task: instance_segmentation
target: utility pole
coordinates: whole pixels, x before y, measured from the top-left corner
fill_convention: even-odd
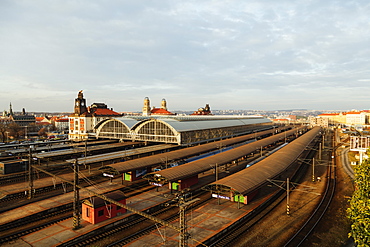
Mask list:
[[[218,165],[216,162],[215,167],[215,181],[218,181],[218,174],[219,176],[218,171]]]
[[[73,185],[74,193],[73,212],[73,229],[75,230],[81,228],[80,222],[81,218],[80,211],[80,203],[78,181],[79,177],[78,176],[79,168],[77,158],[76,159],[74,163],[74,181]]]
[[[315,165],[315,161],[314,163],[315,159],[313,157],[312,162],[312,182],[315,182],[315,169],[314,171]]]
[[[180,193],[176,193],[175,198],[171,200],[171,202],[164,204],[167,206],[173,205],[179,207],[179,247],[186,247],[188,243],[187,242],[190,237],[190,235],[187,231],[186,210],[186,208],[195,202],[200,200],[200,198],[196,198],[189,201],[186,200],[185,194],[190,190],[186,189],[183,189],[185,190],[178,192]]]
[[[187,225],[186,216],[185,211],[186,213],[186,208],[193,203],[200,200],[199,198],[194,199],[186,202],[184,197],[183,195],[179,197],[180,218],[179,216],[180,232],[180,236],[179,247],[186,247],[188,243],[188,238],[189,240],[190,235],[187,231]]]
[[[286,188],[287,192],[287,206],[286,210],[288,217],[290,215],[289,202],[289,191],[290,193],[289,188],[289,178],[287,178],[287,190]]]
[[[169,160],[167,155],[165,158],[161,158],[161,160],[164,164],[165,165],[165,169],[168,169],[168,166]],[[161,169],[162,169],[163,165],[161,165]]]
[[[286,196],[287,198],[286,205],[287,203],[286,210],[287,215],[290,215],[290,181],[288,177],[286,181],[272,180],[268,179],[266,180],[275,185],[281,189],[286,190],[287,196]],[[308,189],[316,189],[315,187],[303,185],[301,184],[299,185],[303,187],[304,188],[300,189],[295,188],[294,191],[299,191],[307,193],[311,193],[313,194],[320,195],[320,193],[312,192],[308,191]],[[299,184],[292,182],[293,188],[297,185]],[[278,184],[275,182],[278,182],[282,184]],[[284,183],[286,183],[286,188],[284,184]]]
[[[285,133],[285,144],[287,141],[286,130]]]
[[[87,137],[85,140],[85,146],[84,161],[84,165],[86,169],[86,165],[87,153]],[[88,165],[88,173],[91,174],[91,170],[90,167],[92,166]]]
[[[325,142],[325,130],[324,133],[322,136],[322,144],[323,142],[322,147],[324,150]]]
[[[32,199],[33,197],[33,189],[34,191],[33,182],[33,178],[32,171],[33,173],[32,164],[32,155],[31,148],[32,150],[32,145],[30,145],[29,148],[29,153],[28,157],[29,155],[28,162],[28,172],[29,184],[28,199]]]

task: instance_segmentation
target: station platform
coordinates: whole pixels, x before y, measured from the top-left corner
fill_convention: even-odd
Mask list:
[[[34,214],[53,208],[64,205],[65,204],[72,203],[74,198],[74,192],[73,191],[64,194],[47,199],[36,202],[30,203],[24,206],[11,210],[5,212],[0,214],[0,225]],[[97,193],[101,194],[122,188],[121,179],[115,179],[111,181],[113,182],[108,181],[100,184],[88,187],[87,188]],[[82,200],[91,196],[88,191],[80,190],[80,199]]]
[[[27,193],[27,192],[29,188],[28,175],[25,175],[25,182],[20,182],[16,184],[4,185],[1,186],[0,190],[0,194],[3,195],[8,195],[23,192]],[[44,177],[46,178],[38,178],[34,179],[33,183],[34,185],[34,189],[50,186],[62,183],[62,180],[58,178],[48,177]],[[102,173],[96,169],[92,170],[90,175],[87,169],[80,169],[80,173],[82,173],[83,177],[87,177],[95,175],[101,175]],[[74,178],[74,175],[71,168],[71,173],[67,174],[55,174],[62,178],[72,182]]]
[[[220,206],[217,199],[213,199],[210,203],[190,213],[192,219],[188,219],[188,226],[191,232],[195,230],[198,242],[211,236],[232,223],[256,207],[258,204],[243,205],[239,210],[237,204],[226,200],[221,200]],[[82,220],[81,221],[82,228],[73,231],[73,219],[71,218],[60,222],[48,227],[24,236],[18,240],[1,246],[34,246],[47,247],[54,246],[90,232],[98,228],[131,215],[129,211],[122,215],[94,225]],[[0,214],[0,225],[24,217],[69,203],[73,202],[73,191],[65,194],[38,202],[32,203],[22,207]],[[162,203],[168,200],[169,188],[165,186],[144,193],[128,198],[126,202],[127,205],[142,211],[154,206]],[[154,232],[149,236],[144,237],[132,243],[132,246],[151,246],[162,245],[163,241],[158,232]],[[90,189],[101,194],[122,188],[122,183],[121,178],[112,179],[112,183],[108,181],[99,186],[99,192],[96,187]],[[200,175],[199,183],[193,186],[199,188],[215,180],[215,172],[211,170]],[[178,233],[167,227],[166,232],[167,239],[166,246],[172,242],[174,246],[178,246]],[[38,180],[39,186],[53,183],[52,178],[47,178]],[[91,195],[80,189],[80,199],[89,198]],[[231,170],[237,169],[246,165],[241,163],[240,167],[232,167]],[[15,191],[9,187],[7,191]],[[222,171],[219,176],[225,176]],[[176,225],[179,221],[171,223]],[[29,186],[26,182],[24,186]]]
[[[129,211],[124,214],[107,220],[94,225],[87,222],[81,219],[81,228],[73,231],[73,217],[70,218],[40,230],[24,236],[17,240],[6,244],[2,245],[7,247],[14,246],[22,247],[25,246],[44,247],[48,247],[55,246],[59,244],[70,240],[94,230],[114,222],[120,220],[133,214],[133,213]],[[168,200],[153,189],[153,190],[131,197],[127,199],[127,205],[136,209],[143,211],[149,208],[159,204],[163,203]],[[73,198],[73,192],[72,195]]]
[[[258,206],[256,203],[248,205],[243,205],[239,210],[236,203],[225,200],[221,200],[219,205],[217,199],[212,199],[209,203],[193,211],[186,211],[188,233],[195,239],[188,239],[188,246],[196,246],[201,242],[207,239],[226,228]],[[156,230],[124,246],[133,247],[153,247],[168,246],[172,247],[179,246],[179,233],[174,230],[174,229],[166,227],[162,227]],[[179,226],[179,220],[170,223],[176,226]],[[162,236],[166,236],[163,240]]]

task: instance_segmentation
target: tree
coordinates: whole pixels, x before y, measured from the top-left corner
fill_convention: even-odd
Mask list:
[[[49,126],[49,131],[56,131],[57,129],[55,125],[55,123],[54,123],[50,125]]]
[[[347,210],[348,216],[352,221],[351,230],[349,236],[354,238],[355,243],[360,247],[370,246],[370,175],[370,159],[366,159],[359,165],[354,168],[355,172],[355,190],[350,201],[350,206]],[[368,149],[368,156],[370,153]]]
[[[38,131],[38,135],[44,137],[48,136],[47,135],[47,133],[46,128],[42,128]]]
[[[10,130],[10,135],[15,137],[17,140],[19,136],[24,135],[25,131],[24,132],[24,128],[23,128],[16,123],[14,122],[13,122],[8,125],[9,132]]]
[[[2,138],[2,142],[4,142],[6,137],[7,125],[5,122],[1,121],[0,122],[0,133]]]

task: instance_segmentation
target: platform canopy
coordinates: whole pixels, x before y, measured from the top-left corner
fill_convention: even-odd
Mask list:
[[[219,149],[223,147],[227,147],[245,142],[257,138],[261,136],[271,135],[277,132],[283,131],[291,128],[289,127],[279,127],[281,128],[267,130],[237,137],[222,140],[180,149],[168,152],[158,154],[154,155],[112,164],[104,166],[99,169],[105,173],[116,175],[135,170],[139,170],[168,162],[168,163],[184,159],[202,154]]]
[[[255,190],[270,179],[271,179],[277,176],[287,169],[290,165],[294,163],[300,155],[321,131],[321,127],[316,127],[304,134],[304,135],[293,141],[278,151],[252,166],[207,185],[203,187],[204,190],[222,193],[232,192],[234,194],[246,195]]]
[[[246,144],[224,152],[205,158],[192,162],[160,171],[151,173],[144,175],[144,177],[150,181],[158,183],[163,183],[175,181],[192,177],[211,169],[216,165],[223,165],[228,164],[258,150],[262,147],[269,145],[284,139],[288,136],[297,134],[297,132],[303,131],[307,127],[302,127],[291,130],[262,139],[251,143]]]

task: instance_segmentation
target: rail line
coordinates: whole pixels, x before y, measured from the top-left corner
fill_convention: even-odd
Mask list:
[[[110,246],[108,247],[119,246],[123,246],[142,236],[143,236],[156,229],[156,223],[152,222],[144,217],[137,215],[132,215],[121,220],[115,222],[109,225],[74,239],[66,243],[63,243],[57,246],[59,247],[82,246],[89,246],[99,241],[103,241],[107,238],[113,239],[114,238],[120,239],[109,244],[104,244],[104,246]],[[149,213],[150,213],[154,216],[159,217],[168,222],[175,220],[179,217],[178,210],[176,207],[169,207],[165,206],[165,202],[149,209]],[[187,208],[188,210],[197,208],[207,203],[211,198],[206,192],[202,191],[198,191],[194,196],[200,197],[203,199]],[[128,236],[122,238],[122,231],[124,231]],[[113,237],[118,234],[120,236]],[[139,229],[141,230],[134,230]]]
[[[57,184],[42,187],[34,189],[34,195],[38,196],[30,200],[33,202],[43,200],[48,198],[66,193],[72,191],[72,185],[64,183],[55,183]],[[17,208],[18,207],[28,204],[31,201],[27,200],[23,200],[28,196],[24,191],[15,193],[9,194],[4,197],[0,199],[0,213]],[[96,183],[106,182],[106,178],[98,175],[101,175],[97,173],[90,176],[88,178]],[[83,185],[89,185],[84,179],[80,179],[80,183]],[[40,173],[40,175],[42,174],[44,173]]]
[[[246,233],[250,229],[261,221],[266,216],[271,212],[282,202],[286,199],[285,190],[279,189],[267,200],[261,204],[255,209],[228,227],[216,234],[214,236],[203,242],[204,245],[215,247],[235,246],[235,245]],[[307,169],[307,164],[301,164],[296,170],[292,176],[291,181],[297,182],[301,180],[305,173]],[[315,150],[310,150],[305,152],[305,158],[312,159],[315,154]],[[317,139],[314,145],[319,141]]]
[[[336,163],[335,157],[332,161],[332,163],[328,167],[326,185],[324,194],[320,202],[312,214],[305,223],[296,233],[296,234],[291,237],[284,246],[286,247],[295,246],[293,247],[301,246],[315,228],[322,218],[327,210],[333,198],[335,192],[336,182]],[[332,152],[332,157],[334,157],[334,154],[338,145],[337,145]]]
[[[13,224],[15,225],[7,224],[0,226],[0,232],[5,233],[5,231],[9,230],[10,229],[14,229],[15,231],[19,231],[15,234],[10,234],[6,236],[1,236],[0,241],[0,243],[4,243],[2,241],[6,242],[20,237],[21,236],[25,235],[40,229],[40,227],[42,228],[50,225],[61,220],[71,217],[68,213],[71,211],[70,206],[65,206],[65,209],[59,208],[61,207],[51,209],[49,214],[44,214],[43,216],[35,217],[29,217],[34,219],[33,220],[29,219],[29,223],[26,224],[30,226],[30,227],[25,230],[20,230],[20,225],[24,226],[26,222],[22,218],[17,224],[19,225]],[[50,220],[49,224],[41,225],[43,224],[38,223],[36,223],[41,221],[41,217],[43,217]],[[52,211],[63,212],[67,214],[62,216],[61,215],[57,216],[55,212]],[[156,209],[152,212],[155,212],[159,209]],[[155,227],[155,224],[152,224],[152,227]],[[135,217],[142,217],[137,215],[136,215]],[[36,226],[31,226],[32,223]],[[170,217],[177,217],[174,215]],[[51,218],[55,217],[55,220]],[[134,234],[132,238],[135,238]],[[138,192],[136,193],[140,193],[142,192]]]
[[[0,244],[8,242],[19,238],[20,237],[39,230],[63,220],[70,218],[72,215],[73,203],[70,203],[45,211],[20,219],[1,225],[0,226]],[[153,186],[148,185],[146,181],[142,181],[142,182],[134,184],[128,187],[120,188],[127,196],[133,196],[153,189]]]
[[[17,174],[5,175],[0,177],[0,185],[6,185],[18,183],[27,181],[28,171],[24,171],[26,172],[15,173]],[[63,174],[63,170],[67,170],[68,169],[64,166],[60,166],[62,167],[55,167],[46,169],[51,172],[58,172],[59,174]],[[39,173],[37,178],[41,178],[48,177],[48,175],[43,173]]]

